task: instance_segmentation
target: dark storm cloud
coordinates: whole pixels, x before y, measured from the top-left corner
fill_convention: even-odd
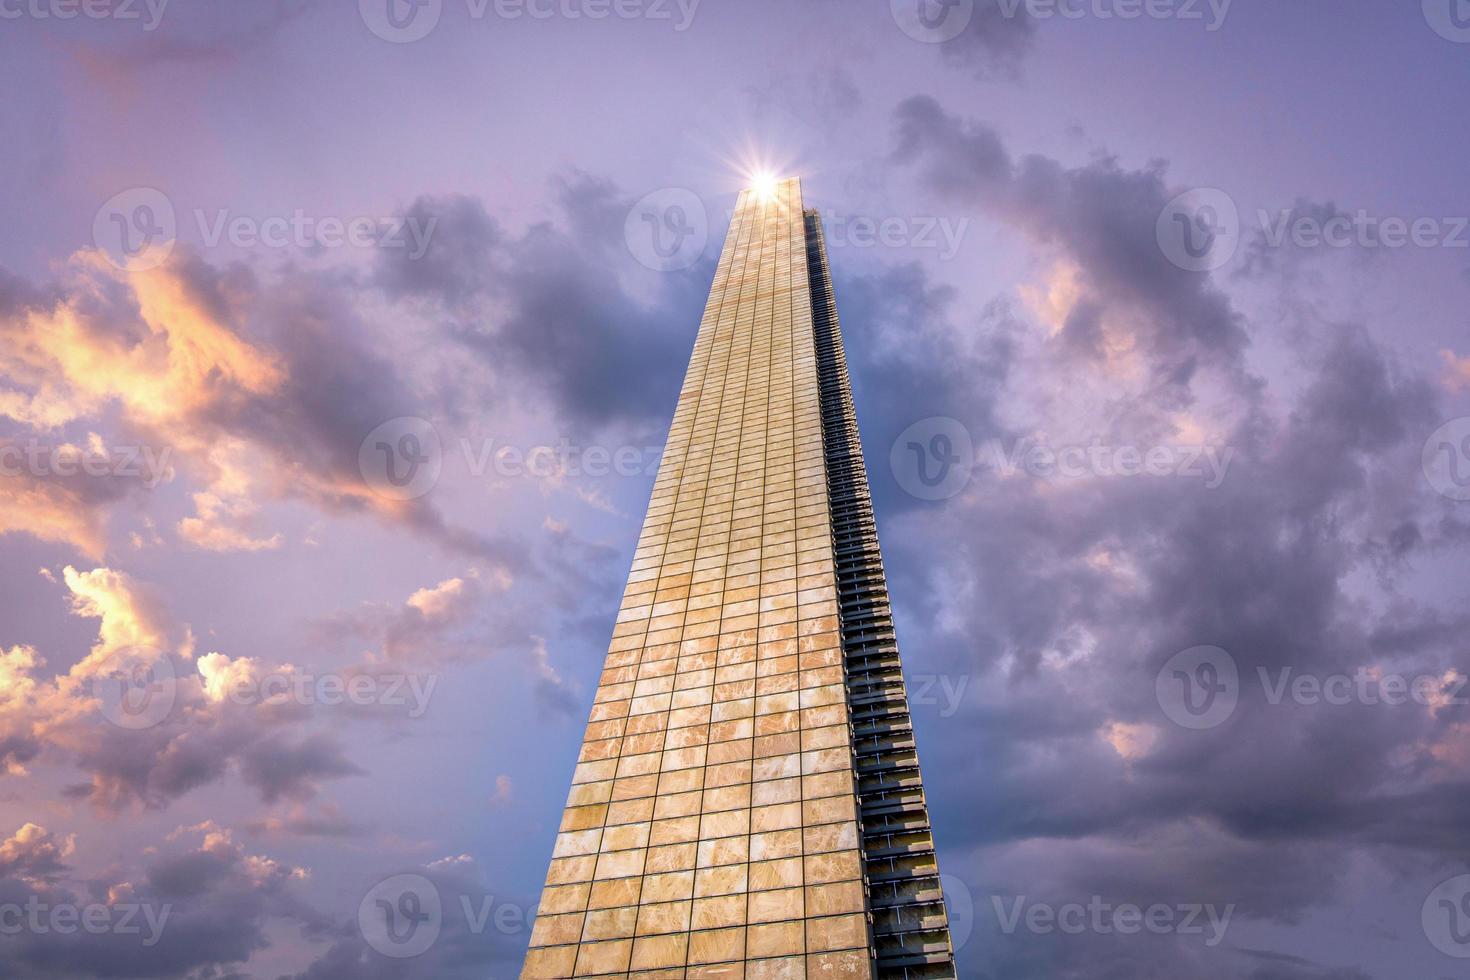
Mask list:
[[[492,290],[497,278],[497,267],[505,237],[498,224],[478,199],[462,195],[451,195],[437,198],[419,198],[405,211],[405,221],[415,222],[418,227],[434,229],[427,249],[419,259],[412,259],[402,250],[384,250],[379,253],[377,268],[379,285],[393,297],[433,297],[452,310],[464,310],[472,301]]]
[[[951,63],[968,69],[979,78],[1012,77],[1019,75],[1023,62],[1034,46],[1037,32],[1036,21],[1030,16],[1026,3],[1010,3],[1003,0],[975,0],[973,16],[963,32],[940,45],[944,58]],[[929,0],[916,0],[927,6]],[[945,0],[941,0],[940,9],[944,9]]]
[[[103,718],[92,705],[68,704],[79,696],[76,691],[50,692],[26,710],[12,712],[14,724],[34,732],[34,756],[69,762],[86,775],[88,781],[67,787],[65,796],[88,801],[100,812],[119,815],[139,808],[164,809],[177,799],[228,777],[233,768],[266,804],[285,798],[300,801],[313,798],[324,781],[362,773],[333,735],[311,730],[313,712],[307,705],[239,704],[209,701],[197,677],[177,666],[170,712],[155,724],[136,729],[122,728]]]
[[[294,742],[279,734],[271,734],[250,746],[241,757],[242,775],[246,782],[257,788],[266,803],[273,803],[282,798],[308,799],[315,795],[317,781],[352,775],[361,775],[365,772],[348,759],[341,744],[333,737],[322,734],[312,735]]]
[[[1172,388],[1185,387],[1202,360],[1234,366],[1248,343],[1241,317],[1209,278],[1185,271],[1169,263],[1156,238],[1156,221],[1171,197],[1162,163],[1140,170],[1127,170],[1107,156],[1075,169],[1037,154],[1014,160],[992,128],[948,113],[930,96],[913,96],[895,109],[898,137],[893,162],[916,167],[921,180],[933,192],[955,204],[978,207],[1023,232],[1036,245],[1057,250],[1081,269],[1097,307],[1083,312],[1092,319],[1111,307],[1145,314],[1135,320],[1136,338],[1151,358],[1160,384]],[[1096,356],[1095,329],[1085,320],[1068,327],[1070,346],[1078,356]]]
[[[1290,208],[1277,212],[1262,211],[1259,216],[1263,220],[1256,222],[1253,215],[1241,215],[1243,227],[1250,233],[1245,237],[1245,253],[1237,261],[1234,275],[1243,279],[1255,279],[1290,276],[1301,261],[1314,256],[1322,256],[1335,250],[1321,247],[1309,248],[1298,245],[1293,229],[1300,229],[1304,224],[1321,230],[1334,221],[1352,221],[1352,216],[1333,203],[1298,198]],[[1372,250],[1360,250],[1362,256],[1372,256]]]
[[[434,220],[436,229],[425,256],[413,260],[402,250],[381,251],[377,280],[390,295],[430,302],[441,309],[452,336],[480,355],[506,390],[548,398],[561,416],[582,430],[618,422],[646,425],[671,411],[712,270],[704,260],[688,271],[659,275],[653,299],[639,299],[621,283],[622,274],[648,274],[634,262],[623,241],[623,221],[634,202],[605,181],[579,173],[553,183],[566,228],[550,222],[537,223],[518,235],[506,235],[477,199],[455,196],[418,199],[407,212],[425,227]]]
[[[1025,699],[1044,650],[1061,644],[1069,628],[1084,625],[1096,633],[1107,659],[1085,658],[1066,670],[1082,691],[1050,706],[1047,697],[1011,707],[1060,739],[1086,739],[1110,717],[1128,721],[1158,721],[1151,683],[1157,669],[1177,650],[1208,642],[1232,651],[1251,685],[1256,669],[1348,670],[1369,656],[1365,624],[1340,585],[1356,560],[1353,542],[1382,532],[1378,492],[1397,498],[1398,486],[1375,484],[1380,470],[1411,469],[1428,400],[1422,379],[1393,380],[1382,353],[1359,337],[1342,339],[1316,367],[1317,376],[1267,455],[1239,460],[1226,483],[1208,492],[1166,480],[1096,486],[1070,493],[1037,494],[1035,485],[985,484],[952,519],[965,528],[962,564],[977,572],[973,656],[1010,655],[1017,697]],[[1150,762],[1135,764],[1131,792],[1152,786],[1160,795],[1132,804],[1129,792],[1074,795],[1067,780],[1031,785],[1028,794],[1050,786],[1047,806],[1017,810],[994,798],[1003,811],[964,825],[990,837],[1021,832],[1033,813],[1047,813],[1048,832],[1077,836],[1145,816],[1209,814],[1247,834],[1309,833],[1360,811],[1371,823],[1377,819],[1376,782],[1387,777],[1395,751],[1444,729],[1452,716],[1350,709],[1314,715],[1285,705],[1262,710],[1225,740],[1173,734]],[[1118,548],[1130,555],[1138,583],[1125,582],[1085,560],[1096,547]],[[1328,724],[1298,753],[1265,750],[1289,733]],[[1452,662],[1450,646],[1417,653],[1420,668],[1439,672]],[[982,742],[1025,763],[1027,748],[982,737]],[[1117,774],[1077,772],[1077,779],[1110,783]]]
[[[474,862],[462,857],[400,871],[426,879],[438,893],[443,914],[438,937],[425,953],[411,958],[390,958],[373,949],[364,939],[358,924],[356,908],[342,909],[341,924],[333,932],[332,944],[304,971],[279,980],[482,980],[486,977],[517,975],[529,936],[535,899],[511,895],[493,886]]]
[[[968,321],[960,321],[953,288],[933,281],[921,265],[914,262],[875,273],[850,275],[835,271],[839,313],[870,478],[884,514],[921,504],[894,486],[887,453],[901,431],[920,419],[937,416],[957,418],[978,439],[1008,434],[996,413],[996,399],[1013,368],[1016,322],[1006,302],[997,300]]]
[[[138,805],[161,810],[179,797],[227,777],[232,761],[239,761],[242,778],[268,803],[282,796],[299,799],[313,795],[317,781],[359,773],[330,738],[309,736],[296,743],[275,732],[264,708],[254,715],[228,710],[210,710],[196,700],[188,709],[177,711],[161,724],[141,731],[118,730],[97,718],[77,719],[62,734],[64,748],[78,767],[88,774],[89,782],[74,788],[72,794],[87,799],[101,811],[124,812]]]
[[[1113,379],[1107,389],[1108,438],[1145,445],[1209,389],[1230,420],[1210,441],[1235,453],[1225,481],[1213,490],[1179,478],[1004,479],[980,466],[967,493],[940,507],[906,512],[885,539],[901,623],[924,638],[907,669],[970,684],[951,718],[917,706],[926,760],[941,775],[926,786],[945,848],[968,859],[946,864],[985,903],[993,893],[1029,893],[1049,901],[1230,902],[1239,922],[1295,925],[1341,901],[1351,861],[1463,870],[1464,845],[1454,830],[1470,818],[1465,706],[1271,704],[1260,673],[1326,676],[1372,667],[1411,676],[1470,674],[1456,611],[1409,605],[1403,597],[1427,553],[1463,546],[1463,524],[1422,481],[1421,440],[1441,419],[1434,385],[1355,324],[1332,322],[1309,310],[1292,341],[1304,381],[1270,388],[1250,372],[1247,322],[1210,276],[1184,274],[1166,261],[1154,239],[1155,219],[1171,196],[1161,164],[1130,172],[1108,157],[1074,168],[1037,156],[1014,158],[994,132],[918,96],[898,108],[898,162],[913,166],[927,190],[1021,231],[1036,249],[1073,262],[1083,285],[1052,337],[1036,341],[1045,363],[991,356],[985,345],[1018,336],[930,303],[923,318],[971,334],[969,351],[952,343],[914,380],[897,371],[890,386],[924,410],[974,423],[977,442],[997,432],[996,405],[1036,411],[1062,398],[1071,371],[1101,362],[1098,338],[1115,312],[1148,366],[1151,383],[1132,388]],[[979,977],[1081,977],[1344,978],[1359,975],[1310,957],[1264,956],[1231,946],[1206,951],[1177,940],[1127,942],[1118,937],[982,936],[963,954]],[[1230,720],[1215,730],[1189,731],[1171,723],[1155,698],[1155,675],[1177,651],[1206,643],[1227,649],[1241,669],[1241,703]],[[862,408],[885,397],[882,359],[854,365]],[[863,301],[843,308],[849,351],[875,345]],[[869,469],[878,472],[879,514],[905,509],[902,497],[885,501],[887,443],[869,439]],[[924,297],[915,284],[888,283],[899,296]],[[1255,261],[1251,275],[1282,275],[1279,266]],[[968,392],[945,383],[947,376],[971,378]]]
[[[227,770],[231,744],[238,734],[213,726],[165,726],[142,732],[116,736],[104,729],[91,731],[77,741],[77,764],[93,776],[88,794],[93,803],[103,809],[121,809],[136,801],[155,808],[222,777]]]
[[[220,829],[208,824],[180,835],[205,834],[197,850],[169,843],[136,880],[112,876],[87,881],[82,889],[34,884],[0,877],[0,901],[25,909],[36,903],[44,909],[39,930],[23,915],[20,928],[0,944],[0,969],[5,976],[31,980],[36,978],[173,980],[187,976],[200,978],[230,976],[229,965],[241,963],[268,944],[265,927],[274,916],[294,919],[310,934],[321,921],[291,893],[298,872],[260,855],[248,855]],[[50,911],[56,907],[84,908],[110,908],[109,930],[97,933],[78,928],[64,932],[48,926]]]
[[[262,445],[293,467],[303,467],[321,477],[317,491],[307,491],[323,507],[353,511],[382,511],[369,492],[365,495],[358,454],[365,437],[383,422],[403,416],[438,417],[451,408],[435,396],[414,391],[403,367],[372,344],[373,330],[358,317],[352,298],[353,283],[289,269],[278,282],[262,283],[239,266],[220,272],[194,256],[186,256],[187,282],[230,323],[246,324],[269,340],[273,353],[285,358],[284,386],[266,396],[251,397],[208,420]],[[392,509],[392,517],[453,550],[490,559],[509,568],[526,567],[523,546],[510,539],[448,524],[426,496]],[[287,494],[300,492],[288,482],[278,490]]]
[[[1438,861],[1464,855],[1457,829],[1470,817],[1470,779],[1461,767],[1439,765],[1428,746],[1454,745],[1466,709],[1356,704],[1329,708],[1269,703],[1257,670],[1323,676],[1382,661],[1411,676],[1470,670],[1458,637],[1430,637],[1398,648],[1385,638],[1370,651],[1371,620],[1344,589],[1364,542],[1389,531],[1385,516],[1415,518],[1414,490],[1401,490],[1399,474],[1413,474],[1430,395],[1423,379],[1397,376],[1385,353],[1360,336],[1347,336],[1314,364],[1315,377],[1267,451],[1238,461],[1227,483],[1211,492],[1159,480],[1042,494],[1033,486],[985,482],[921,541],[898,535],[895,593],[917,595],[933,563],[970,584],[957,647],[930,660],[995,691],[1006,706],[962,712],[929,751],[948,775],[929,789],[949,844],[981,843],[999,853],[1027,841],[1152,840],[1149,850],[1091,870],[1071,845],[1056,843],[1063,895],[1130,894],[1126,881],[1151,902],[1192,887],[1198,900],[1234,901],[1241,917],[1286,922],[1332,901],[1340,865],[1319,855],[1383,843]],[[1173,653],[1200,644],[1217,645],[1232,653],[1242,672],[1242,703],[1235,717],[1216,731],[1194,732],[1173,727],[1154,702],[1154,676]],[[1120,976],[1136,945],[1119,952],[1116,972],[1091,972],[1099,951],[1054,943],[1051,956],[1017,972],[998,967],[995,976],[1073,975]],[[1114,722],[1148,726],[1157,742],[1129,763],[1098,737]],[[1087,560],[1099,549],[1128,558],[1127,578]],[[1175,853],[1160,847],[1174,828],[1188,828],[1189,846]],[[1277,964],[1279,976],[1328,976],[1305,967]],[[1253,976],[1240,965],[1188,975]],[[1143,975],[1169,975],[1157,962]],[[1017,871],[1035,876],[1036,861]]]

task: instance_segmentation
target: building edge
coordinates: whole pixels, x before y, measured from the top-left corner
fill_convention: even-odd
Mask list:
[[[945,902],[912,725],[826,250],[820,213],[809,208],[803,211],[814,338],[816,346],[824,453],[838,587],[839,617],[859,802],[859,821],[877,977],[916,980],[957,977]]]

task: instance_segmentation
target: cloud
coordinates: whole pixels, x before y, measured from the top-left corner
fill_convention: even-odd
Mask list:
[[[364,665],[415,664],[441,664],[491,655],[501,647],[494,636],[507,637],[503,629],[492,627],[489,618],[501,611],[498,598],[511,588],[514,579],[500,570],[484,572],[475,567],[463,574],[414,591],[398,606],[382,603],[365,603],[360,608],[324,617],[312,625],[312,636],[322,641],[363,640],[376,647],[368,653]]]
[[[1268,220],[1245,243],[1246,252],[1233,274],[1242,279],[1289,279],[1295,276],[1301,263],[1316,257],[1322,257],[1340,250],[1322,247],[1308,248],[1299,246],[1291,230],[1305,226],[1321,229],[1336,221],[1351,221],[1353,216],[1330,201],[1315,201],[1299,196],[1290,208],[1273,215],[1262,213]],[[1376,253],[1371,249],[1358,250],[1361,257],[1371,259]]]
[[[171,621],[146,585],[106,566],[83,572],[69,566],[62,571],[75,616],[98,620],[98,639],[84,657],[47,680],[40,676],[46,661],[31,647],[16,647],[0,653],[0,757],[11,776],[23,775],[27,766],[44,757],[72,763],[86,775],[86,782],[68,788],[67,796],[86,799],[103,812],[120,812],[135,807],[161,808],[185,794],[222,779],[233,770],[269,804],[281,799],[304,801],[315,795],[321,782],[363,772],[347,755],[335,736],[308,730],[315,718],[312,702],[290,697],[240,701],[228,695],[245,680],[259,681],[268,670],[289,679],[297,668],[211,652],[193,661],[193,632]],[[133,726],[109,713],[105,694],[109,679],[120,666],[144,668],[161,712]]]
[[[71,593],[72,613],[78,617],[98,619],[98,639],[88,656],[71,669],[73,678],[91,678],[116,655],[135,652],[146,660],[158,656],[167,644],[163,613],[158,599],[124,573],[103,566],[83,573],[68,565],[63,570],[63,581]]]
[[[1463,357],[1457,356],[1453,351],[1445,350],[1440,353],[1445,365],[1445,384],[1452,391],[1470,388],[1470,356]]]
[[[28,880],[44,881],[53,880],[68,870],[66,862],[75,852],[75,835],[58,838],[45,828],[33,823],[26,823],[0,845],[0,878],[19,877]]]
[[[895,488],[888,460],[889,449],[903,430],[920,419],[939,416],[959,419],[976,440],[1012,434],[996,402],[1016,364],[1021,326],[1008,303],[999,299],[969,318],[958,309],[954,288],[936,282],[919,264],[909,263],[874,273],[850,274],[838,268],[836,290],[848,364],[872,482],[886,515],[922,504]]]
[[[244,780],[258,789],[264,802],[273,803],[282,798],[297,800],[309,799],[316,794],[318,781],[352,775],[361,775],[365,772],[347,759],[340,743],[330,735],[318,734],[293,742],[279,734],[273,733],[252,743],[241,755],[241,767]]]
[[[514,798],[514,787],[510,776],[506,774],[498,774],[495,780],[495,790],[490,802],[492,807],[501,808],[510,805]]]
[[[6,650],[0,648],[0,771],[7,775],[25,775],[27,765],[41,753],[42,744],[30,715],[37,685],[32,672],[45,661],[29,646],[16,646]]]
[[[376,280],[391,297],[425,303],[439,311],[453,337],[482,358],[501,387],[547,400],[562,418],[586,430],[614,423],[646,424],[671,412],[703,302],[710,270],[703,262],[686,273],[662,275],[652,301],[639,299],[619,281],[620,269],[637,269],[623,241],[623,220],[634,203],[609,182],[578,172],[553,184],[565,229],[550,221],[536,224],[519,234],[506,233],[477,199],[461,196],[421,197],[407,210],[407,218],[436,228],[425,255],[413,260],[402,250],[380,249]]]
[[[70,545],[89,558],[99,561],[107,551],[107,528],[109,512],[125,502],[140,503],[153,478],[138,467],[135,472],[86,472],[81,466],[109,459],[105,446],[100,454],[69,443],[45,444],[33,439],[0,438],[0,534],[25,533],[46,541]],[[7,411],[0,403],[0,416]]]
[[[535,696],[543,705],[560,714],[571,715],[580,707],[574,689],[554,667],[544,637],[532,636],[532,656],[536,674]]]
[[[348,817],[337,804],[321,803],[313,809],[301,804],[292,804],[284,815],[273,815],[245,824],[247,831],[254,836],[272,838],[298,837],[311,838],[347,838],[358,837],[366,833],[366,827]]]
[[[411,958],[392,959],[373,949],[364,939],[357,921],[356,908],[346,909],[327,949],[306,969],[280,980],[477,980],[488,975],[513,975],[520,970],[534,912],[534,900],[513,895],[494,885],[473,859],[463,855],[394,870],[398,873],[414,875],[426,880],[439,896],[443,915],[437,940],[422,954]]]
[[[1365,324],[1335,320],[1304,303],[1289,343],[1293,374],[1256,375],[1250,322],[1219,281],[1171,267],[1153,241],[1153,224],[1170,195],[1163,163],[1129,171],[1107,156],[1074,168],[1040,156],[1014,156],[994,132],[919,96],[899,106],[897,162],[912,168],[925,191],[1015,229],[1047,268],[1041,282],[990,305],[1005,314],[966,318],[916,274],[884,283],[901,304],[937,299],[922,319],[931,331],[914,345],[939,354],[889,379],[882,359],[860,353],[884,344],[883,328],[865,321],[866,299],[842,303],[860,409],[914,399],[914,414],[949,414],[973,424],[976,442],[1027,434],[1066,443],[1147,446],[1197,442],[1234,454],[1225,480],[1212,490],[1179,476],[1133,479],[1092,471],[1072,480],[1004,473],[981,453],[967,489],[939,505],[918,505],[890,480],[886,440],[868,441],[890,579],[911,671],[967,681],[956,715],[939,718],[917,703],[930,803],[947,852],[943,867],[977,895],[977,920],[991,893],[1069,900],[1236,902],[1238,928],[1292,926],[1286,954],[1253,952],[1237,937],[1213,952],[1173,937],[1123,944],[1110,937],[981,936],[961,954],[979,976],[1354,977],[1314,954],[1311,922],[1351,905],[1369,917],[1383,910],[1359,897],[1363,881],[1414,882],[1464,863],[1452,827],[1465,821],[1470,759],[1462,751],[1466,705],[1271,703],[1265,677],[1385,675],[1458,679],[1467,665],[1458,610],[1418,588],[1465,545],[1464,520],[1423,483],[1422,439],[1442,421],[1439,380],[1407,365]],[[1171,722],[1156,699],[1155,676],[1176,652],[1205,643],[1229,650],[1241,673],[1240,705],[1216,730],[1191,731]],[[1291,269],[1258,264],[1253,275],[1287,277]],[[951,375],[972,379],[969,393],[946,382]]]
[[[251,51],[269,43],[311,5],[304,0],[265,0],[257,4],[210,9],[207,17],[190,16],[189,11],[167,3],[160,7],[161,19],[137,39],[121,43],[79,45],[73,52],[79,63],[99,81],[115,86],[123,85],[142,72],[170,67],[217,67],[223,63],[235,62]],[[144,24],[153,22],[153,4],[138,3],[134,9],[145,13]]]
[[[1170,263],[1156,240],[1155,224],[1171,196],[1162,163],[1140,170],[1126,170],[1113,158],[1103,156],[1082,167],[1069,167],[1037,154],[1014,160],[993,128],[947,113],[933,97],[913,95],[896,108],[897,141],[893,162],[914,167],[927,190],[954,204],[977,207],[1023,232],[1035,247],[1054,253],[1076,271],[1085,305],[1076,306],[1057,353],[1090,363],[1107,360],[1109,348],[1121,359],[1136,352],[1143,357],[1163,397],[1184,397],[1194,373],[1203,365],[1239,371],[1248,340],[1241,316],[1208,277],[1186,272]],[[1113,334],[1101,344],[1100,332]]]
[[[963,31],[953,38],[940,44],[940,49],[945,60],[970,70],[976,77],[983,79],[1018,77],[1024,60],[1035,46],[1037,26],[1025,3],[1011,3],[1006,0],[975,0],[973,15]],[[928,0],[918,0],[926,5]]]
[[[227,830],[208,821],[196,827],[179,829],[142,867],[114,869],[81,882],[81,886],[23,879],[0,870],[0,901],[22,908],[39,901],[43,908],[70,907],[107,917],[108,930],[23,929],[0,946],[0,968],[7,977],[32,978],[63,976],[74,978],[149,977],[167,980],[189,977],[217,977],[228,964],[242,963],[268,945],[266,926],[275,917],[298,922],[309,934],[318,919],[295,894],[296,884],[308,877],[305,869],[283,864],[268,856],[246,853]]]
[[[39,432],[117,412],[124,427],[172,450],[174,463],[202,485],[193,495],[197,515],[183,519],[178,528],[182,540],[208,550],[258,550],[280,546],[280,535],[262,527],[262,503],[301,499],[331,514],[365,514],[418,532],[448,549],[514,567],[526,560],[519,544],[448,524],[426,496],[403,500],[377,491],[358,461],[363,440],[381,424],[403,416],[434,417],[449,408],[433,393],[422,394],[372,341],[342,280],[289,268],[267,283],[241,263],[219,269],[181,248],[164,265],[150,269],[118,270],[93,250],[76,254],[48,292],[18,293],[8,312],[0,311],[0,336],[14,352],[0,368],[0,412]],[[100,553],[101,501],[71,501],[54,490],[12,487],[7,490],[32,514],[56,513],[69,518],[47,534],[74,542],[90,554]]]
[[[574,685],[555,668],[545,638],[528,632],[525,622],[536,613],[511,600],[507,593],[513,583],[508,577],[472,571],[414,591],[401,606],[371,603],[321,619],[312,626],[312,637],[323,644],[363,640],[372,646],[348,673],[381,674],[412,667],[436,667],[494,656],[526,657],[536,700],[555,716],[568,716],[581,708]]]

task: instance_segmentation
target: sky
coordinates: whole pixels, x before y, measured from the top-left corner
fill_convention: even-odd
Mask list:
[[[0,975],[22,978],[455,980],[516,975],[611,626],[730,210],[754,173],[797,175],[823,217],[962,977],[1111,980],[1448,980],[1470,971],[1470,619],[1465,592],[1470,516],[1470,207],[1465,188],[1470,5],[1460,0],[862,0],[0,0],[0,391]],[[383,906],[429,923],[415,952],[363,925]]]

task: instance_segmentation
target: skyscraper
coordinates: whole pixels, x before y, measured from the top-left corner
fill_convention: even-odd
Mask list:
[[[799,180],[741,193],[721,255],[631,569],[546,880],[522,978],[600,976],[740,980],[779,978],[954,977],[951,946],[819,217],[803,208]]]

